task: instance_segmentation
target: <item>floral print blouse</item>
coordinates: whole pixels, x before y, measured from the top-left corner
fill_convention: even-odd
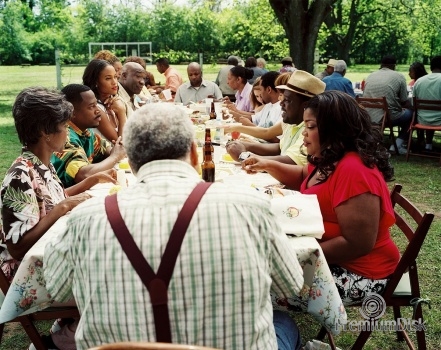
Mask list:
[[[3,271],[11,281],[19,264],[17,260],[13,259],[7,250],[5,243],[8,241],[14,244],[18,242],[20,238],[36,225],[40,220],[52,210],[54,206],[67,197],[60,181],[52,164],[48,167],[41,162],[39,158],[29,151],[25,150],[20,157],[15,160],[6,174],[0,189],[0,200],[1,218],[0,227],[2,236],[2,240],[0,248],[0,264]]]

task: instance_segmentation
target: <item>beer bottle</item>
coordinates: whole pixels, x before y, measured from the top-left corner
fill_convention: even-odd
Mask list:
[[[208,182],[215,182],[215,164],[212,157],[213,157],[212,152],[213,146],[211,142],[211,132],[209,128],[206,128],[205,135],[205,143],[203,149],[204,156],[203,161],[201,165],[202,175],[202,179]]]
[[[217,115],[216,115],[214,102],[211,102],[210,115],[209,113],[210,119],[211,120],[215,120],[217,119]]]

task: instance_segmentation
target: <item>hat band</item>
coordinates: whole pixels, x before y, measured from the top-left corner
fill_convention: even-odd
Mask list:
[[[316,95],[312,93],[307,90],[301,89],[289,83],[285,84],[290,88],[296,92],[303,94],[314,96]]]

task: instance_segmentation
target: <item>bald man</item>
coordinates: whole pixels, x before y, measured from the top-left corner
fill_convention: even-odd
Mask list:
[[[201,66],[197,62],[193,62],[188,65],[187,70],[189,81],[181,85],[177,90],[175,98],[175,102],[182,102],[185,106],[191,101],[198,102],[206,98],[222,99],[222,93],[219,88],[214,82],[208,81],[202,79],[202,73]]]
[[[126,62],[123,66],[120,79],[119,80],[119,85],[118,94],[125,103],[127,108],[127,118],[131,115],[137,107],[134,103],[135,95],[139,94],[143,88],[145,84],[145,80],[146,72],[144,68],[138,63],[134,62]]]

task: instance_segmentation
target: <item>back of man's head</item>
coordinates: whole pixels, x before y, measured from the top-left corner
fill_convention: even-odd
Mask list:
[[[190,120],[183,110],[177,106],[170,104],[162,103],[160,104],[152,104],[147,108],[138,109],[128,120],[124,127],[123,136],[126,152],[134,172],[138,172],[139,168],[145,164],[157,160],[164,160],[169,159],[182,160],[189,154],[195,135],[194,128]]]
[[[139,64],[145,69],[146,69],[146,63],[144,59],[138,56],[130,56],[126,58],[124,63],[133,62],[135,62]]]
[[[381,63],[381,67],[389,68],[390,69],[395,70],[396,60],[395,56],[391,55],[386,55],[382,58]]]
[[[239,62],[237,57],[235,56],[229,56],[227,60],[227,64],[230,65],[237,66]]]
[[[74,107],[79,104],[83,101],[81,94],[82,93],[91,90],[88,86],[81,84],[67,84],[61,91],[65,96],[67,101],[68,101],[74,105]]]
[[[170,66],[169,65],[169,63],[167,59],[165,58],[160,58],[156,60],[156,64],[162,65],[166,67]]]
[[[275,82],[280,73],[275,71],[271,71],[266,73],[261,76],[260,85],[264,88],[271,87],[272,89],[273,90],[278,93],[276,88],[275,86]]]
[[[257,66],[257,61],[255,57],[248,57],[245,62],[245,67],[250,68],[258,67]]]
[[[291,57],[284,57],[281,62],[282,66],[293,66],[293,62]]]
[[[441,71],[441,56],[436,56],[432,58],[430,65],[431,71]]]
[[[337,72],[341,74],[344,74],[347,69],[347,66],[345,61],[343,60],[337,60],[337,61],[334,66],[334,72]]]

